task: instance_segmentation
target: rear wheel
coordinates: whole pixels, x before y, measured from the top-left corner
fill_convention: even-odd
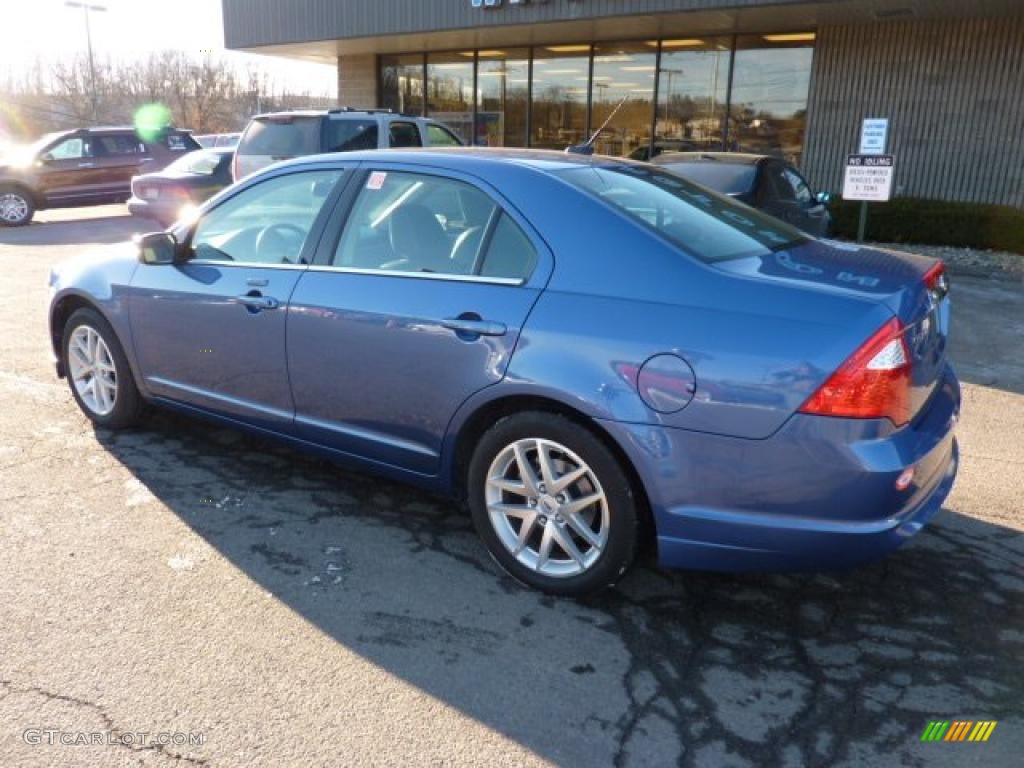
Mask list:
[[[35,206],[30,194],[19,187],[13,186],[0,186],[0,224],[7,226],[23,226],[31,222],[35,210]]]
[[[472,457],[469,472],[469,498],[476,529],[496,561],[517,580],[548,593],[579,597],[611,585],[625,572],[634,559],[639,515],[629,479],[613,453],[589,430],[564,417],[550,413],[529,412],[503,418],[483,436]]]
[[[83,308],[74,312],[66,323],[63,338],[63,355],[66,374],[73,396],[85,415],[98,426],[115,429],[131,426],[137,421],[143,404],[124,353],[113,330],[100,314],[93,309]]]

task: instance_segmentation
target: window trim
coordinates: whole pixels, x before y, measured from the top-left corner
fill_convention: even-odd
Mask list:
[[[554,268],[554,257],[547,244],[522,215],[484,180],[474,176],[431,165],[413,165],[402,163],[369,163],[362,161],[352,168],[346,188],[339,196],[322,235],[316,252],[308,267],[310,271],[361,274],[380,277],[396,277],[524,287],[532,285],[540,290],[546,284]],[[464,275],[356,268],[336,266],[330,263],[340,243],[354,206],[371,172],[378,171],[412,173],[465,183],[487,196],[501,215],[492,215],[485,237],[489,238],[502,215],[508,216],[520,229],[536,252],[537,259],[530,273],[522,278],[505,278],[476,275]]]

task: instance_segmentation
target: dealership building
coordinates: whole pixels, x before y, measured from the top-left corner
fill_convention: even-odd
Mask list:
[[[223,0],[225,41],[228,48],[336,65],[340,105],[383,107],[442,120],[473,144],[561,149],[584,140],[607,122],[595,143],[599,153],[643,157],[660,149],[744,151],[780,155],[796,163],[819,189],[839,190],[847,154],[856,151],[864,118],[887,118],[886,151],[895,156],[897,195],[1024,206],[1024,0],[536,0]]]

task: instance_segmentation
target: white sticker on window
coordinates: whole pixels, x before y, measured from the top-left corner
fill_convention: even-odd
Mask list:
[[[370,190],[380,190],[383,186],[387,176],[387,172],[376,171],[371,173],[366,184],[366,188]]]

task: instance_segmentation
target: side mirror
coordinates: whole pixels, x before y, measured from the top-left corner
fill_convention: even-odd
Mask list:
[[[815,197],[816,201],[821,204],[827,204],[831,202],[832,196],[829,192],[818,192]]]
[[[179,245],[174,235],[169,232],[155,232],[135,236],[134,241],[138,249],[138,258],[141,263],[147,265],[167,265],[175,263],[178,259],[179,251]]]
[[[47,165],[51,164],[55,160],[52,154],[48,152],[45,152],[38,157],[37,160],[40,165]]]

